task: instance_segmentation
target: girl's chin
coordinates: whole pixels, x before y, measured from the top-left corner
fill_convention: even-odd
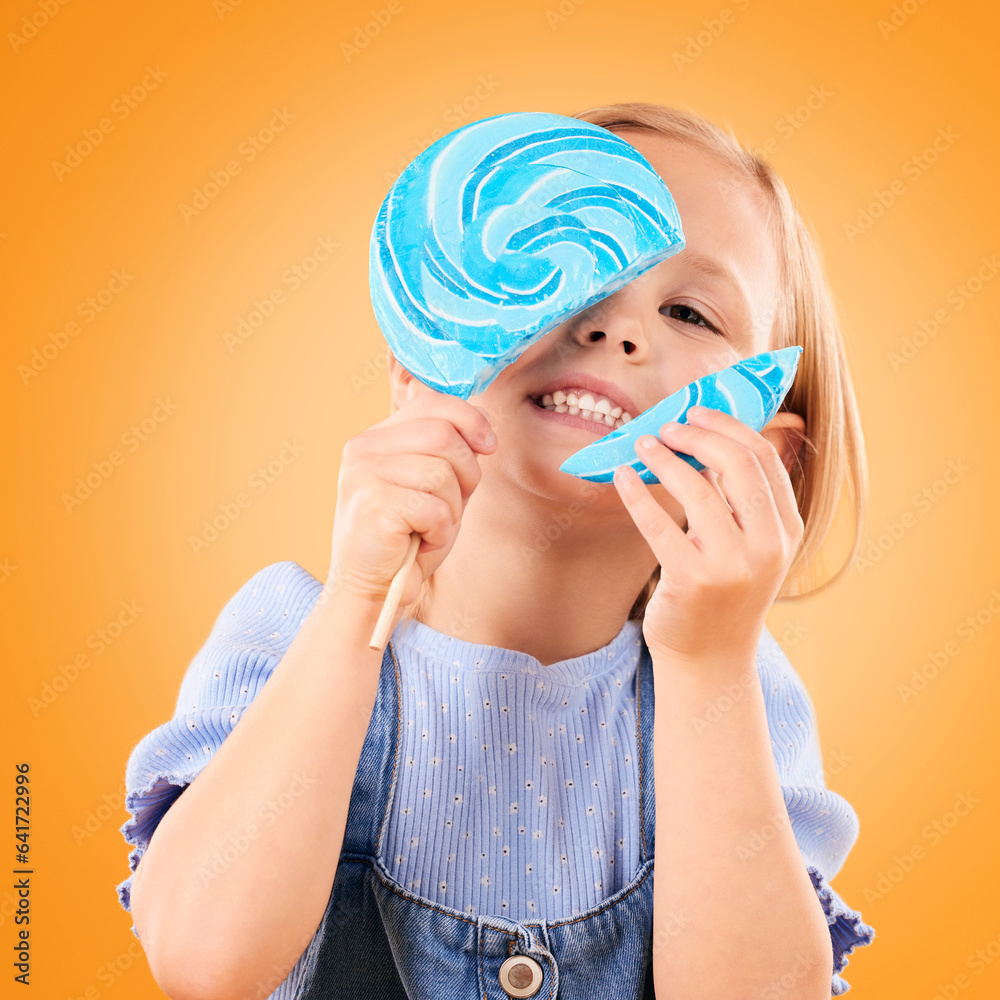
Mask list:
[[[564,513],[561,518],[576,520],[586,509],[603,510],[615,509],[625,511],[617,490],[613,483],[597,483],[582,479],[560,470],[560,466],[570,453],[553,441],[550,446],[540,443],[529,451],[521,453],[510,464],[508,473],[513,488],[536,497],[547,505],[554,504]]]

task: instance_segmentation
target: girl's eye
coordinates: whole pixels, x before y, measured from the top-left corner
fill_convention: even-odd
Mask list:
[[[716,334],[722,336],[723,334],[699,312],[693,308],[682,303],[676,303],[666,307],[666,312],[670,317],[691,325],[703,325]]]

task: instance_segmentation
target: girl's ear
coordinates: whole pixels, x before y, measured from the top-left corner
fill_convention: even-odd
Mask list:
[[[390,381],[391,399],[391,413],[405,404],[414,396],[427,387],[414,377],[395,357],[391,350],[387,347],[388,372]]]
[[[761,429],[760,434],[768,440],[776,449],[786,469],[790,471],[806,435],[806,424],[804,419],[798,414],[786,411],[781,411],[775,415],[773,419]]]

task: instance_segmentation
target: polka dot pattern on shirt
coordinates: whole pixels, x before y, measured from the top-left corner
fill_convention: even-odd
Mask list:
[[[560,919],[597,904],[626,884],[638,869],[640,842],[635,700],[636,671],[641,650],[641,624],[628,621],[608,647],[545,667],[529,654],[464,642],[411,620],[392,637],[400,669],[403,723],[399,753],[406,766],[398,770],[383,850],[393,879],[409,888],[416,879],[427,888],[427,898],[466,913],[502,914],[513,919]],[[590,772],[605,776],[596,782]]]

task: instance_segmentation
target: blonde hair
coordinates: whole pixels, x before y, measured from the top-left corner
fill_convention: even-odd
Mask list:
[[[640,129],[694,146],[717,157],[741,176],[754,180],[768,201],[772,233],[778,253],[779,283],[784,293],[773,321],[771,350],[796,345],[803,347],[795,380],[780,409],[801,415],[807,425],[800,450],[788,473],[804,525],[803,537],[777,599],[801,598],[827,589],[851,566],[859,552],[868,500],[868,478],[863,433],[836,309],[826,281],[818,243],[781,179],[768,162],[744,148],[732,133],[691,112],[651,103],[619,103],[585,110],[572,116],[615,132],[621,129]],[[855,523],[851,551],[839,570],[823,583],[817,583],[820,551],[832,528],[845,479],[852,499]],[[661,574],[658,566],[632,605],[628,619],[641,619]],[[429,583],[425,580],[417,599],[403,615],[417,617]]]

